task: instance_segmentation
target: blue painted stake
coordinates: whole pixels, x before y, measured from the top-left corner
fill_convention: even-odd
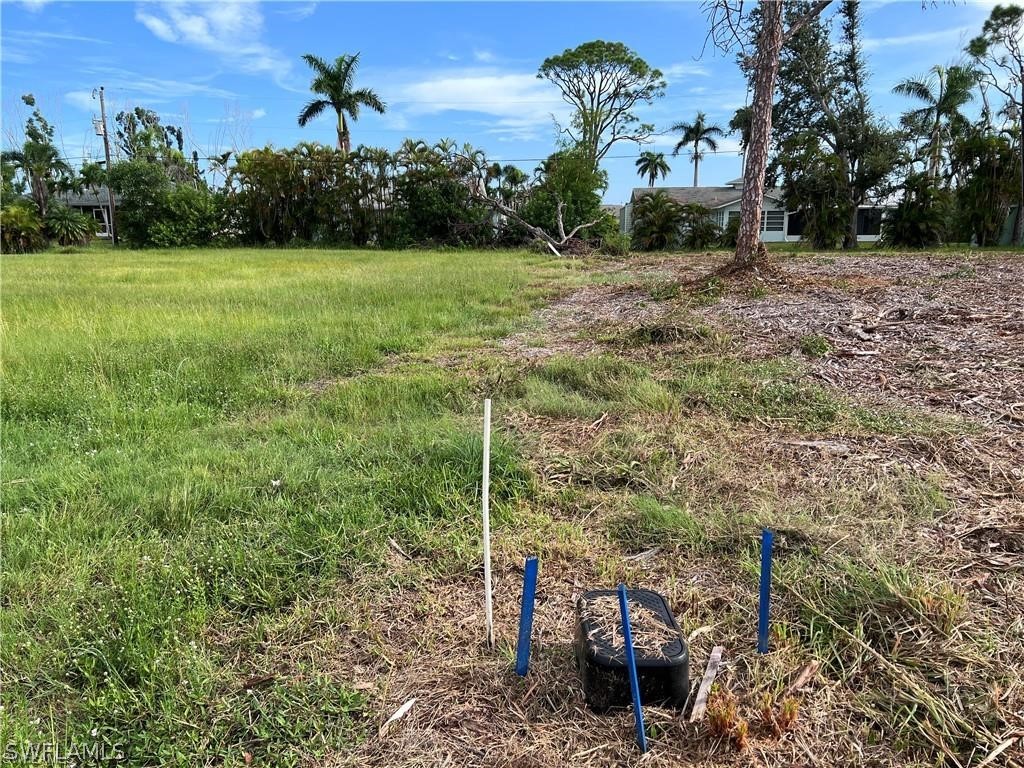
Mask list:
[[[618,594],[620,606],[626,663],[628,672],[633,703],[637,744],[643,753],[647,751],[647,743],[640,694],[630,620],[629,615],[626,585],[619,583],[618,588]]]
[[[516,674],[524,678],[528,671],[529,662],[538,565],[538,559],[535,555],[527,558],[525,563],[523,587],[517,651]]]
[[[771,570],[773,539],[773,532],[767,529],[763,529],[762,535],[760,590],[758,633],[758,653],[767,654],[769,650],[768,640],[770,617]]]

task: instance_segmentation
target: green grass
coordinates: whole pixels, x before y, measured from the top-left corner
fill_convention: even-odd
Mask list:
[[[133,763],[189,764],[196,754],[237,760],[243,751],[273,756],[277,764],[299,763],[362,732],[359,694],[313,670],[295,673],[252,695],[237,692],[244,673],[214,638],[225,626],[241,639],[296,600],[382,559],[389,536],[411,553],[428,552],[438,573],[470,569],[476,544],[470,537],[479,479],[478,404],[466,376],[411,362],[380,369],[388,355],[426,356],[477,345],[508,333],[541,297],[541,284],[563,268],[547,258],[520,253],[293,251],[92,252],[4,258],[4,353],[2,661],[5,675],[3,741],[117,742]],[[495,435],[492,489],[498,526],[515,516],[518,500],[533,493],[532,481],[511,445]]]
[[[832,351],[832,346],[828,339],[819,334],[803,335],[799,340],[799,347],[801,352],[808,357],[817,358],[824,357]]]
[[[608,411],[640,410],[663,411],[672,407],[672,397],[666,389],[651,378],[649,372],[642,367],[609,355],[584,358],[553,357],[540,364],[526,379],[524,405],[531,411],[547,416],[587,419],[595,419]]]

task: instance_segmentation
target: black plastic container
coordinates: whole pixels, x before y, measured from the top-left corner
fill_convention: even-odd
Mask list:
[[[581,676],[586,703],[595,712],[604,712],[611,708],[629,706],[632,700],[624,650],[614,648],[610,637],[587,618],[587,603],[597,598],[611,596],[617,598],[616,590],[593,590],[583,594],[577,604],[578,617],[575,644],[576,663]],[[689,665],[688,650],[665,598],[654,591],[642,589],[629,589],[627,595],[633,619],[636,604],[646,607],[674,631],[672,639],[662,645],[659,653],[634,649],[642,704],[683,709],[689,694]]]

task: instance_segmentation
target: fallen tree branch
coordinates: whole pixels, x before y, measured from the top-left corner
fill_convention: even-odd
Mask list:
[[[599,223],[600,219],[578,225],[567,234],[565,233],[562,212],[565,204],[559,201],[557,212],[557,221],[560,238],[557,240],[541,228],[527,222],[513,209],[497,200],[477,191],[470,190],[470,194],[475,201],[483,203],[522,226],[535,237],[543,241],[556,256],[562,256],[558,249],[563,247],[581,231],[594,226]]]
[[[493,210],[505,216],[526,229],[532,235],[545,243],[556,257],[563,256],[558,249],[563,247],[579,233],[584,230],[594,226],[600,222],[600,218],[577,226],[565,234],[563,214],[565,206],[564,202],[558,201],[556,213],[558,232],[560,239],[555,239],[543,229],[531,224],[522,218],[514,209],[481,191],[477,185],[467,184],[467,190],[474,201],[487,205]]]

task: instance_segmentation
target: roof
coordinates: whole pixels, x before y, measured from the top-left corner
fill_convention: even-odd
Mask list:
[[[59,199],[66,204],[70,206],[88,207],[93,206],[105,206],[109,205],[109,192],[106,187],[102,187],[97,191],[86,189],[79,193],[63,193],[59,195]],[[115,194],[114,198],[116,203],[120,201],[120,196]]]
[[[622,204],[602,204],[599,208],[603,211],[611,213],[616,214],[624,207]]]
[[[709,209],[717,209],[740,201],[742,194],[741,186],[730,185],[725,186],[673,187],[640,187],[634,189],[631,198],[631,202],[635,202],[639,197],[657,192],[664,192],[677,203],[682,204],[697,203]],[[781,196],[781,189],[766,189],[765,196],[777,201]]]

